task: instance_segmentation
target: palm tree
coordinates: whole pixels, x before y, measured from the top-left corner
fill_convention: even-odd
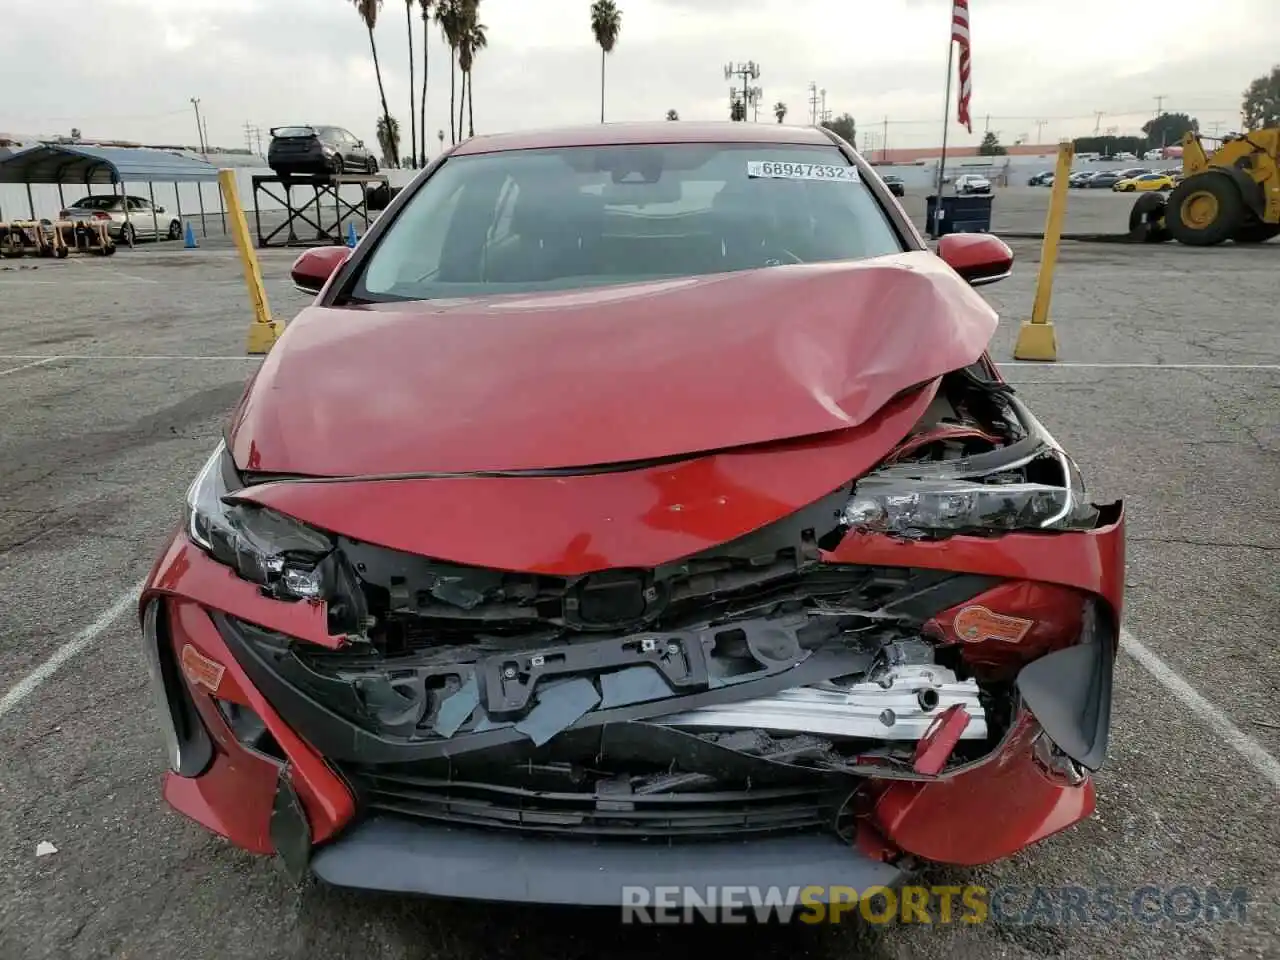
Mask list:
[[[411,137],[411,144],[410,167],[417,169],[417,114],[415,100],[415,61],[413,49],[413,41],[414,27],[412,17],[415,0],[405,0],[406,8],[406,21],[408,41],[409,82]]]
[[[389,127],[391,120],[377,54],[374,32],[379,12],[382,4],[382,0],[352,0],[368,31],[383,113],[383,118]],[[399,159],[397,151],[387,155],[387,162],[393,166],[398,166]]]
[[[455,133],[453,116],[456,102],[456,78],[455,74],[456,60],[462,22],[462,6],[465,0],[437,0],[435,18],[450,49],[450,131],[451,143],[457,143],[457,137]]]
[[[428,79],[428,38],[433,0],[419,0],[422,23],[422,78],[418,123],[421,134],[421,144],[420,155],[425,166],[427,153],[427,132],[425,120]]]
[[[680,119],[677,111],[673,108],[667,111],[666,116],[666,120],[671,121],[677,121]]]
[[[590,8],[591,20],[591,28],[595,39],[602,51],[601,68],[601,122],[604,123],[605,109],[605,68],[606,56],[614,50],[620,33],[622,14],[614,0],[594,0]]]
[[[486,26],[478,21],[478,9],[480,0],[466,0],[462,13],[463,19],[459,35],[458,53],[459,69],[462,76],[462,101],[459,105],[459,117],[458,126],[460,139],[462,130],[463,104],[466,106],[468,122],[468,136],[474,136],[473,86],[471,76],[475,54],[487,47]]]
[[[398,155],[400,136],[399,122],[393,117],[385,115],[378,118],[376,126],[376,136],[384,157],[389,161]]]
[[[788,111],[787,105],[783,102],[779,101],[773,105],[773,111],[778,123],[782,124]]]

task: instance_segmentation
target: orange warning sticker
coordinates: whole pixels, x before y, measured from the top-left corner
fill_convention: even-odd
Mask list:
[[[216,693],[225,670],[224,666],[202,654],[188,643],[183,648],[181,655],[181,663],[183,671],[189,680],[194,684],[204,685],[212,692]]]
[[[961,609],[955,616],[953,625],[956,635],[965,642],[980,642],[991,639],[1014,643],[1020,642],[1035,623],[1031,620],[999,614],[981,605],[973,605]]]

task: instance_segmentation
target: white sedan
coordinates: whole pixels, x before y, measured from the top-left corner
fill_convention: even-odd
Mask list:
[[[182,239],[182,225],[180,220],[167,212],[164,206],[158,204],[153,206],[147,198],[132,196],[125,197],[109,194],[99,194],[84,197],[62,210],[59,217],[64,220],[97,222],[105,221],[109,235],[119,243],[131,246],[137,239],[172,240]]]
[[[992,184],[988,179],[975,175],[964,175],[957,178],[955,182],[956,193],[962,195],[975,194],[990,194],[992,190]]]

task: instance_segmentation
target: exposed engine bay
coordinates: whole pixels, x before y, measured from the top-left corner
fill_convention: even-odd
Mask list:
[[[1084,529],[1098,522],[1070,461],[1005,386],[978,365],[945,376],[928,413],[877,469],[797,512],[744,537],[660,567],[558,576],[454,565],[337,536],[308,569],[300,551],[258,565],[264,590],[286,599],[291,566],[324,581],[332,631],[346,637],[337,649],[322,648],[227,617],[219,626],[240,645],[254,681],[274,692],[283,714],[302,709],[322,751],[339,764],[368,804],[400,814],[546,830],[578,828],[604,833],[781,829],[832,824],[833,811],[845,811],[864,778],[926,780],[952,773],[987,756],[1010,731],[1018,699],[1014,684],[976,677],[959,650],[925,631],[930,619],[998,585],[996,578],[904,567],[870,567],[831,562],[830,552],[854,529],[917,540],[1022,529]]]

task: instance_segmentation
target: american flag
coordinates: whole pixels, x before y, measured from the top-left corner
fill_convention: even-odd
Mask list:
[[[971,82],[970,35],[968,0],[953,0],[953,11],[952,41],[960,45],[958,110],[957,117],[959,122],[965,125],[968,132],[972,133],[970,110]]]

